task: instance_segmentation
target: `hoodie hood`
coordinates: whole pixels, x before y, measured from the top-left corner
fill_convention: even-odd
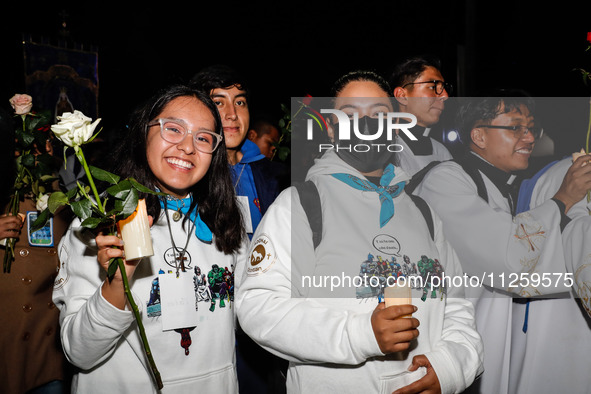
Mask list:
[[[243,156],[240,163],[249,163],[257,161],[267,157],[261,153],[259,147],[255,143],[248,139],[246,139],[243,144],[242,149],[241,147],[241,152]]]
[[[360,172],[345,162],[338,156],[334,150],[331,150],[326,152],[323,156],[315,160],[315,162],[306,175],[306,181],[321,175],[329,175],[337,173],[347,173],[361,178],[365,177]],[[398,183],[402,181],[408,182],[410,180],[410,176],[399,167],[395,167],[395,175],[390,184],[391,185]]]

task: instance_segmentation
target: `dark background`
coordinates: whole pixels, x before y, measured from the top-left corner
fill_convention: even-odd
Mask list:
[[[356,68],[373,69],[387,75],[396,62],[411,54],[432,53],[442,58],[444,78],[454,84],[457,96],[476,96],[494,87],[522,88],[539,97],[581,97],[591,95],[576,67],[591,70],[591,51],[587,52],[587,32],[591,30],[591,2],[564,1],[547,3],[529,0],[499,1],[366,1],[354,3],[313,1],[264,3],[192,2],[190,6],[177,3],[155,3],[154,7],[121,3],[122,9],[104,6],[99,3],[70,5],[50,2],[9,6],[1,15],[2,82],[0,89],[0,106],[10,110],[8,100],[14,93],[25,93],[21,43],[23,34],[71,47],[75,45],[99,50],[99,116],[106,131],[119,130],[130,110],[159,87],[172,82],[186,81],[202,67],[216,63],[225,63],[233,66],[249,77],[253,91],[251,103],[252,117],[267,116],[278,120],[281,116],[280,103],[289,104],[289,98],[307,95],[327,96],[331,83],[342,74]],[[561,130],[556,142],[565,151],[584,144],[585,130]],[[65,19],[66,36],[62,24]]]

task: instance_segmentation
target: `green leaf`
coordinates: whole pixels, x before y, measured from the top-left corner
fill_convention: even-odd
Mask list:
[[[41,174],[45,174],[50,173],[52,172],[50,167],[48,167],[45,163],[41,162],[37,162],[33,170],[31,171],[36,175],[34,176],[40,177]]]
[[[23,133],[19,133],[20,139],[19,137],[21,144],[25,147],[29,147],[34,141],[34,137],[31,133],[25,132],[21,132]]]
[[[92,204],[89,200],[85,199],[80,199],[82,200],[72,202],[70,205],[72,210],[76,216],[83,220],[87,219],[87,218],[91,217],[92,213]]]
[[[43,153],[41,154],[36,156],[37,162],[39,162],[43,163],[47,166],[49,167],[53,167],[55,162],[55,158],[51,155],[47,153]]]
[[[150,189],[136,181],[134,178],[128,178],[129,181],[136,190],[143,193],[155,195],[166,196],[166,193],[158,192],[155,191]]]
[[[90,217],[82,221],[81,226],[92,229],[96,228],[99,225],[104,221],[100,218]]]
[[[120,208],[120,215],[122,216],[122,220],[126,218],[134,212],[137,206],[138,202],[138,193],[136,189],[131,189],[125,199],[123,200],[116,201],[115,205]]]
[[[92,211],[94,215],[92,215],[101,219],[103,223],[111,222],[113,220],[104,213],[100,210],[99,210],[98,206],[94,205],[94,203],[92,203],[91,206]]]
[[[73,199],[76,196],[79,189],[76,187],[74,187],[72,188],[66,192],[66,195],[68,199],[69,200]]]
[[[69,147],[66,145],[64,145],[63,150],[63,162],[64,168],[67,168],[67,151]]]
[[[117,200],[116,201],[115,205],[117,205],[117,201],[118,201],[120,206],[118,207],[116,206],[112,209],[110,211],[106,212],[105,216],[111,217],[109,216],[117,215],[121,212],[121,208],[123,205],[123,204],[122,200]]]
[[[52,120],[53,116],[53,112],[49,110],[42,110],[38,112],[37,115],[40,119],[42,124],[48,124],[53,123]]]
[[[97,167],[91,166],[89,166],[90,171],[92,176],[97,179],[103,181],[107,182],[113,185],[114,185],[118,183],[120,179],[120,177],[107,171],[101,169]]]
[[[277,153],[278,157],[281,161],[285,161],[287,158],[290,152],[290,149],[286,147],[280,147]]]
[[[62,192],[57,191],[52,193],[51,194],[48,200],[48,208],[49,210],[52,214],[56,212],[58,208],[69,203],[68,197]]]
[[[54,182],[52,181],[59,179],[51,175],[45,174],[47,175],[41,175],[39,179],[43,182],[46,183]]]
[[[122,181],[117,184],[110,187],[106,190],[109,194],[118,199],[122,199],[122,200],[126,198],[131,189],[134,189],[130,181],[126,179]]]
[[[22,165],[33,168],[35,164],[35,159],[34,155],[30,154],[26,154],[22,156]]]
[[[107,272],[109,279],[112,279],[116,272],[118,268],[119,264],[119,261],[122,259],[119,257],[115,258],[112,258],[110,261]]]
[[[36,219],[31,226],[30,233],[34,232],[44,227],[48,219],[49,219],[50,213],[49,209],[45,209],[38,215]]]
[[[92,142],[99,134],[103,129],[102,126],[100,129],[91,136],[91,138],[86,141],[85,144]]]
[[[39,125],[43,125],[45,123],[42,123],[43,119],[43,118],[36,116],[27,116],[27,122],[26,120],[27,126],[27,128],[31,129],[36,129]]]

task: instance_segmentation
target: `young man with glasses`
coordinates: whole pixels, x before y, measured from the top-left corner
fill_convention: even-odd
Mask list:
[[[443,161],[452,159],[452,155],[443,144],[430,136],[431,128],[438,123],[445,107],[445,103],[452,91],[452,86],[444,80],[440,70],[441,66],[438,59],[425,56],[408,58],[396,66],[389,81],[393,91],[393,95],[398,103],[400,112],[412,113],[417,119],[417,125],[411,130],[417,141],[410,140],[404,133],[399,134],[399,143],[405,148],[399,153],[400,166],[411,176],[415,174],[433,161]]]
[[[464,158],[439,164],[428,172],[414,192],[426,200],[442,220],[444,234],[456,251],[467,275],[479,278],[480,285],[466,287],[466,295],[475,303],[477,326],[483,338],[485,373],[467,392],[492,393],[536,392],[529,390],[528,384],[538,379],[514,379],[535,349],[549,343],[530,343],[521,334],[533,329],[544,329],[527,320],[530,309],[538,306],[527,297],[553,295],[570,290],[563,263],[561,229],[570,208],[585,195],[585,182],[579,178],[591,176],[580,171],[581,162],[575,162],[568,171],[556,193],[537,207],[520,213],[516,210],[517,202],[515,172],[526,169],[539,131],[534,118],[534,100],[528,97],[516,95],[512,97],[473,98],[467,101],[459,108],[458,124],[462,138],[468,149]],[[549,376],[556,371],[539,370],[536,377]],[[542,283],[535,278],[554,278],[550,283]]]
[[[214,65],[203,69],[192,77],[191,84],[198,89],[208,93],[216,105],[221,118],[225,143],[232,174],[232,181],[241,206],[248,236],[252,236],[265,212],[281,191],[285,174],[284,166],[270,160],[261,153],[257,145],[247,138],[250,120],[249,101],[249,88],[246,79],[235,70],[225,65]],[[284,379],[282,369],[286,369],[286,362],[264,350],[256,344],[237,327],[237,371],[241,393],[280,393],[284,391]]]

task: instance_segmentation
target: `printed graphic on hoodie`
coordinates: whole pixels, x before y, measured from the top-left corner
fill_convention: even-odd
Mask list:
[[[409,256],[403,254],[403,260],[400,264],[394,256],[390,256],[389,259],[385,259],[380,255],[375,256],[369,252],[366,260],[361,263],[359,274],[361,286],[358,286],[356,290],[356,297],[359,299],[377,297],[380,302],[383,298],[383,288],[389,285],[392,285],[403,280],[411,285],[412,288],[421,292],[421,300],[425,301],[429,298],[434,299],[439,298],[441,301],[446,293],[446,289],[443,282],[444,270],[438,259],[432,259],[424,255],[415,263],[410,260]]]
[[[201,302],[210,303],[209,309],[212,313],[218,305],[219,308],[225,308],[227,302],[232,302],[234,297],[234,278],[233,265],[230,270],[228,267],[220,267],[215,263],[207,274],[202,273],[200,266],[195,266],[193,279],[195,292],[195,309],[198,310],[198,304]],[[161,306],[159,278],[155,277],[152,282],[149,298],[147,305],[147,314],[150,318],[161,316]],[[160,270],[159,274],[164,274],[166,271]]]

